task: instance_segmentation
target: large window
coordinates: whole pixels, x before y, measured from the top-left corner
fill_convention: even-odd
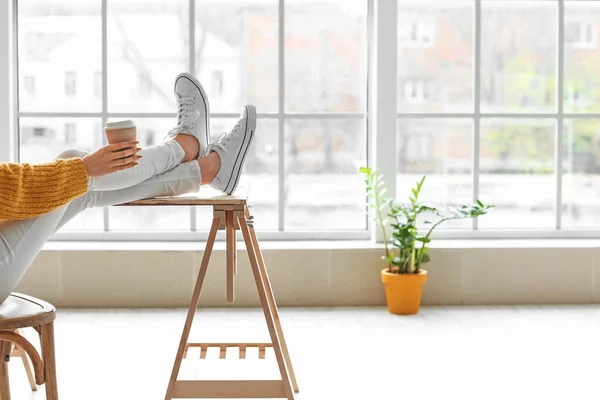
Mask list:
[[[356,166],[367,162],[366,100],[367,96],[367,0],[251,0],[87,0],[83,2],[18,0],[19,149],[20,162],[50,161],[64,148],[94,149],[105,144],[102,126],[108,120],[135,119],[142,145],[160,142],[175,123],[174,76],[183,71],[195,72],[210,98],[212,139],[233,126],[243,104],[254,103],[259,113],[258,131],[244,171],[251,176],[250,202],[261,230],[275,231],[275,237],[368,237],[364,187]],[[182,233],[209,229],[210,210],[183,207],[155,208],[122,208],[90,209],[73,220],[62,232],[117,234],[130,231]]]
[[[91,0],[83,2],[19,0],[18,37],[20,156],[23,161],[51,160],[63,147],[95,148],[103,144],[102,123],[117,118],[135,118],[143,144],[157,143],[174,124],[172,80],[179,71],[193,71],[204,85],[211,100],[213,138],[231,127],[243,103],[255,103],[259,112],[259,128],[245,172],[252,177],[251,199],[260,229],[273,232],[273,238],[365,238],[369,236],[364,187],[356,168],[369,162],[396,173],[392,185],[400,202],[407,199],[410,187],[423,175],[427,174],[423,200],[453,206],[479,199],[497,207],[478,221],[461,221],[447,225],[439,235],[455,237],[520,237],[591,236],[600,225],[600,63],[600,3],[593,1],[561,0],[253,0]],[[210,217],[209,210],[114,208],[87,211],[65,228],[69,231],[124,233],[135,230],[145,233],[205,231]],[[367,107],[367,71],[376,71],[370,83],[389,92],[372,91],[375,107]],[[375,126],[391,126],[384,131],[367,134],[367,114]],[[380,15],[392,16],[387,26],[377,23]],[[376,107],[383,98],[397,107]],[[397,63],[396,74],[381,67]],[[381,160],[367,157],[368,148],[377,156],[383,154]]]
[[[600,23],[600,4],[590,1],[549,0],[523,1],[408,1],[398,0],[398,59],[397,192],[400,199],[405,198],[414,182],[424,174],[428,175],[424,196],[425,200],[453,206],[479,198],[497,208],[479,221],[465,221],[448,227],[464,231],[457,236],[471,236],[468,230],[495,231],[499,236],[520,236],[527,231],[536,236],[600,226],[600,177],[600,126],[597,119],[600,108],[599,73],[600,52],[596,38]]]

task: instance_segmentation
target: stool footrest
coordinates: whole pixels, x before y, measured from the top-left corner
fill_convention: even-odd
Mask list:
[[[253,398],[287,398],[282,380],[213,380],[205,381],[179,380],[175,382],[172,398]]]
[[[266,348],[273,348],[273,343],[187,343],[184,352],[183,358],[187,358],[189,348],[201,348],[200,359],[205,359],[208,348],[220,348],[220,358],[225,360],[227,348],[239,348],[239,359],[246,359],[246,352],[247,348],[259,348],[259,358],[264,360],[266,353]]]

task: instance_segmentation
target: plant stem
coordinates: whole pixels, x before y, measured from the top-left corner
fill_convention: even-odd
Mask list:
[[[441,220],[434,224],[432,226],[425,237],[425,239],[428,239],[435,228],[444,222],[451,220],[458,219],[462,218],[458,216],[454,216],[456,217],[449,217],[441,219]],[[416,268],[415,272],[418,272],[420,268],[421,259],[423,255],[426,244],[427,243],[423,242],[417,258]]]
[[[384,223],[383,224],[384,219],[381,211],[381,207],[379,191],[376,189],[372,192],[374,193],[375,203],[377,215],[377,220],[379,224],[382,231],[383,239],[385,248],[386,260],[387,265],[388,263],[389,272],[392,273],[392,266],[389,262],[389,251],[387,235]]]

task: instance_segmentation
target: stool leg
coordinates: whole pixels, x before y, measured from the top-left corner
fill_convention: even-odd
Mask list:
[[[40,337],[44,367],[45,380],[46,400],[58,400],[55,357],[54,328],[53,322],[41,326],[41,333]]]
[[[233,239],[232,243],[233,255],[234,275],[237,275],[237,232],[234,228],[233,233]]]
[[[289,374],[282,350],[280,336],[276,328],[272,311],[268,301],[265,287],[261,271],[259,267],[254,247],[248,226],[244,217],[239,217],[239,223],[244,239],[252,270],[268,328],[282,379],[285,393],[288,400],[293,400],[294,396]]]
[[[30,386],[32,391],[37,391],[37,386],[34,375],[30,360],[26,352],[20,347],[16,343],[13,346],[12,354],[14,357],[18,357],[22,360]],[[24,337],[22,329],[18,329],[13,332],[19,335]]]
[[[227,286],[226,284],[227,298],[227,303],[234,303],[234,286],[235,264],[235,231],[233,225],[233,211],[226,211],[226,260],[227,264],[226,273]]]
[[[258,240],[254,228],[250,228],[250,232],[254,248],[258,261],[258,265],[260,269],[264,287],[265,285],[267,299],[273,315],[275,324],[279,337],[283,353],[290,376],[293,388],[295,393],[299,392],[296,378],[289,353],[289,351],[285,339],[276,303],[270,281],[265,264],[261,249],[259,247]]]
[[[0,400],[10,400],[10,387],[8,371],[8,364],[7,360],[10,359],[10,355],[12,346],[12,342],[4,341],[0,341]]]
[[[8,371],[8,363],[4,361],[0,361],[0,400],[10,400],[10,389]]]
[[[38,390],[35,380],[31,364],[28,356],[26,352],[22,350],[19,346],[15,345],[14,347],[14,351],[17,357],[20,357],[23,363],[30,386],[31,390],[34,391]]]
[[[171,400],[175,394],[174,390],[177,380],[182,360],[195,314],[199,301],[200,294],[207,270],[210,258],[217,233],[219,227],[220,217],[214,217],[212,225],[206,245],[201,266],[197,278],[195,287],[186,319],[177,354],[175,360],[166,395],[164,400]]]

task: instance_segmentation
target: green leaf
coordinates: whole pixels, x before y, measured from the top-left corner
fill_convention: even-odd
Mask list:
[[[360,173],[366,174],[370,174],[371,172],[371,168],[369,167],[360,167],[359,170]]]

